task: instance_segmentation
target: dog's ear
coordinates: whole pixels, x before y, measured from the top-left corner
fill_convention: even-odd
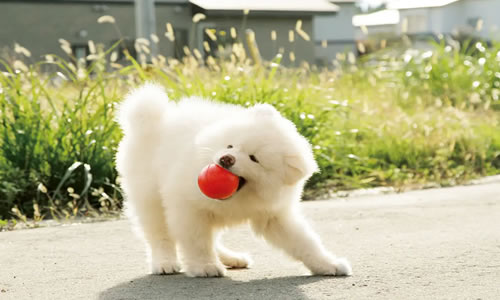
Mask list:
[[[271,105],[266,103],[259,103],[250,108],[251,111],[255,114],[261,116],[270,116],[268,117],[276,116],[280,115],[278,111]]]
[[[300,180],[309,178],[312,174],[318,171],[318,166],[311,153],[310,155],[306,155],[307,157],[300,155],[291,155],[285,156],[284,161],[285,164],[283,180],[285,184],[292,185],[296,183]]]

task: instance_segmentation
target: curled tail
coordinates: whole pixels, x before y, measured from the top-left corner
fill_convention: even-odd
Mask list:
[[[138,133],[139,134],[145,134],[154,132],[156,127],[160,125],[161,120],[165,114],[168,98],[164,90],[161,86],[149,83],[134,90],[127,95],[124,101],[120,104],[117,117],[117,121],[126,135]]]

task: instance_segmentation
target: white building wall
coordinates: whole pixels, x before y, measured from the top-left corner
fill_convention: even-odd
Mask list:
[[[464,8],[464,20],[465,24],[471,23],[479,18],[483,21],[482,30],[477,33],[482,37],[489,39],[500,39],[500,0],[462,0]]]
[[[414,40],[413,47],[429,47],[428,40],[425,35],[432,34],[448,34],[466,33],[479,36],[484,39],[500,41],[500,0],[461,0],[450,4],[439,7],[429,7],[406,9],[400,9],[400,23],[395,25],[381,25],[368,27],[368,35],[372,37],[382,34],[388,34],[392,31],[396,36],[400,36],[403,32],[403,24],[407,19],[407,33],[411,35],[417,35],[421,34],[423,38],[418,38]],[[358,27],[355,32],[355,40],[365,40],[367,37]],[[476,31],[476,25],[478,20],[482,20],[482,27],[480,31]]]
[[[335,3],[340,7],[340,11],[336,15],[326,16],[315,16],[313,23],[314,36],[316,41],[327,40],[352,40],[354,35],[354,28],[352,25],[352,18],[355,13],[355,8],[354,3]]]
[[[431,31],[430,25],[428,21],[428,17],[430,13],[430,8],[417,8],[415,9],[406,9],[400,10],[400,22],[401,26],[399,26],[397,34],[401,34],[403,30],[403,21],[404,23],[406,18],[407,22],[407,33],[412,34],[425,33]]]
[[[443,32],[444,23],[445,21],[445,17],[443,9],[439,8],[435,9],[430,9],[429,11],[429,15],[428,20],[430,32],[434,34],[438,34]]]
[[[362,28],[357,27],[355,33],[355,39],[360,41],[365,40],[369,37],[380,36],[386,36],[390,37],[391,36],[396,37],[396,32],[399,30],[400,24],[383,24],[385,25],[369,26],[367,29],[369,34],[365,34],[361,29]]]
[[[400,10],[401,20],[407,18],[409,22],[408,33],[440,33],[447,34],[458,33],[459,31],[473,33],[477,34],[484,38],[493,39],[500,39],[500,0],[462,0],[442,7],[426,8],[406,9]],[[425,16],[427,23],[426,27],[420,26],[412,26],[411,21],[422,17],[420,16]],[[475,31],[475,26],[478,19],[483,21],[482,29],[478,32]],[[398,31],[399,35],[402,32]]]
[[[449,34],[456,33],[463,28],[466,23],[463,13],[464,13],[464,1],[459,1],[452,4],[434,9],[441,19],[441,26],[436,28],[435,33]]]
[[[318,62],[323,63],[330,63],[335,57],[338,52],[355,51],[355,44],[354,39],[355,33],[355,29],[352,23],[352,18],[356,12],[354,3],[337,3],[333,2],[341,8],[336,15],[326,16],[315,16],[313,20],[313,28],[315,44],[315,52]],[[322,41],[327,41],[327,46],[325,49],[322,45]]]

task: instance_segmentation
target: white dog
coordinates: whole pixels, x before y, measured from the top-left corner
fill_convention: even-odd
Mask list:
[[[309,144],[297,131],[293,123],[283,117],[271,105],[260,104],[247,108],[195,98],[184,99],[178,102],[169,101],[161,87],[148,84],[128,95],[120,109],[118,119],[125,135],[117,150],[117,168],[121,176],[129,213],[144,237],[149,251],[151,272],[155,274],[167,274],[180,272],[178,253],[186,276],[199,277],[225,276],[226,267],[247,268],[251,262],[247,255],[233,252],[221,245],[218,238],[221,231],[230,226],[249,222],[254,232],[302,263],[315,275],[351,275],[351,267],[347,260],[335,257],[325,249],[319,238],[311,229],[298,210],[298,205],[305,181],[318,169]],[[217,163],[240,177],[239,190],[228,199],[222,201],[211,199],[202,194],[197,184],[198,174],[207,164]]]

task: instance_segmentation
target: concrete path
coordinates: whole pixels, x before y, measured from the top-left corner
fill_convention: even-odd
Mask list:
[[[245,270],[231,270],[226,278],[210,279],[191,279],[183,275],[159,276],[147,275],[142,244],[135,238],[125,220],[18,231],[0,233],[0,299],[274,299],[500,299],[500,182],[479,185],[410,192],[400,194],[303,203],[303,209],[330,249],[338,255],[349,257],[353,265],[354,276],[346,278],[318,277],[307,276],[307,270],[299,263],[293,261],[251,235],[247,228],[239,228],[226,234],[226,245],[234,249],[248,251],[256,261],[252,269]]]

